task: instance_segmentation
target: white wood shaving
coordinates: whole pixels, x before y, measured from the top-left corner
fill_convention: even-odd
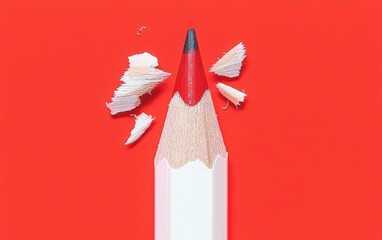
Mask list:
[[[135,125],[131,132],[131,134],[125,144],[130,144],[134,142],[139,139],[150,126],[152,122],[154,119],[155,118],[150,115],[148,115],[143,112],[140,115],[136,116],[135,117]]]
[[[171,74],[156,68],[158,65],[158,59],[154,56],[146,52],[145,53],[134,55],[129,57],[129,67],[126,71],[121,78],[122,84],[114,91],[114,95],[111,103],[107,103],[106,105],[110,110],[112,115],[123,112],[131,110],[135,108],[141,104],[140,97],[145,94],[151,92],[158,84],[162,82],[171,75]]]
[[[209,72],[213,72],[218,75],[227,77],[232,78],[239,76],[243,61],[246,56],[246,50],[244,45],[241,41],[240,43],[231,49],[209,69]]]
[[[219,82],[217,85],[216,85],[220,93],[235,105],[236,107],[240,105],[240,102],[244,102],[244,99],[247,95],[244,93],[234,88]]]
[[[128,57],[129,61],[129,64],[130,68],[139,67],[156,67],[160,64],[158,64],[158,59],[154,56],[149,53],[145,52],[141,54],[139,54],[133,55]]]
[[[154,67],[130,67],[123,75],[120,80],[126,83],[127,83],[131,80],[133,80],[141,82],[149,82],[162,81],[169,76],[170,76],[170,73],[167,73]]]
[[[118,113],[127,111],[131,110],[135,108],[141,104],[140,98],[137,96],[127,96],[129,95],[125,96],[113,97],[111,103],[106,103],[106,105],[110,110],[112,115],[114,115]]]

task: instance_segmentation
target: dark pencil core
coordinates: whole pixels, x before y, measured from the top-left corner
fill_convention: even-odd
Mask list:
[[[187,34],[183,51],[185,53],[187,53],[192,50],[198,50],[198,44],[195,31],[193,28],[187,31]]]

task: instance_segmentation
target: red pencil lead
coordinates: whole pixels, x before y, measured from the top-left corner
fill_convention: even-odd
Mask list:
[[[201,57],[196,36],[195,29],[189,29],[187,33],[185,43],[181,60],[176,81],[174,88],[174,93],[178,92],[185,103],[192,106],[198,103],[206,90],[208,89],[207,81]]]

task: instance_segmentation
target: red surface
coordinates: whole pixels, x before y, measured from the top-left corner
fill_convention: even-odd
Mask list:
[[[186,29],[195,26],[205,68],[210,67],[222,53],[242,40],[249,52],[241,78],[229,81],[207,74],[211,87],[219,80],[246,91],[248,98],[243,107],[237,110],[231,106],[226,110],[220,109],[227,103],[213,87],[213,95],[221,127],[230,156],[229,169],[229,240],[263,239],[276,240],[304,240],[341,239],[382,240],[382,27],[382,8],[379,1],[362,0],[352,1],[332,0],[312,1],[270,0],[225,2],[196,0],[192,4],[181,1],[50,1],[46,0],[30,1],[2,0],[0,6],[0,240],[112,239],[153,240],[153,160],[173,87],[182,51]],[[161,68],[174,74],[167,82],[144,99],[144,104],[135,113],[143,111],[156,116],[156,122],[136,145],[127,148],[123,145],[135,121],[126,114],[112,118],[104,103],[110,99],[127,64],[127,56],[146,51],[158,56]],[[134,34],[143,25],[148,26],[140,38]]]
[[[208,88],[206,76],[201,57],[200,50],[193,50],[182,54],[180,62],[179,70],[178,70],[174,87],[174,93],[178,92],[183,100],[186,104],[192,106],[198,103],[206,90]]]

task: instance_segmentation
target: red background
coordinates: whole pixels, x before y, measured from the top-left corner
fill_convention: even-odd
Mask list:
[[[223,2],[215,1],[105,1],[3,1],[0,10],[0,240],[27,239],[92,239],[153,239],[153,160],[171,95],[187,28],[195,26],[206,70],[226,51],[242,40],[249,51],[241,77],[236,80],[220,80],[239,89],[245,89],[248,97],[243,107],[237,110],[231,106],[226,110],[221,109],[226,103],[213,86],[219,80],[211,74],[207,74],[224,138],[230,155],[229,170],[229,240],[262,239],[338,239],[382,240],[382,47],[382,9],[378,1],[330,1],[268,0]],[[112,118],[105,104],[111,97],[127,64],[127,56],[147,51],[158,57],[161,69],[174,73],[163,85],[144,98],[144,103],[135,113],[143,111],[156,116],[156,122],[137,144],[131,147],[123,146],[135,121],[126,114]],[[143,25],[148,27],[140,38],[134,33]]]

